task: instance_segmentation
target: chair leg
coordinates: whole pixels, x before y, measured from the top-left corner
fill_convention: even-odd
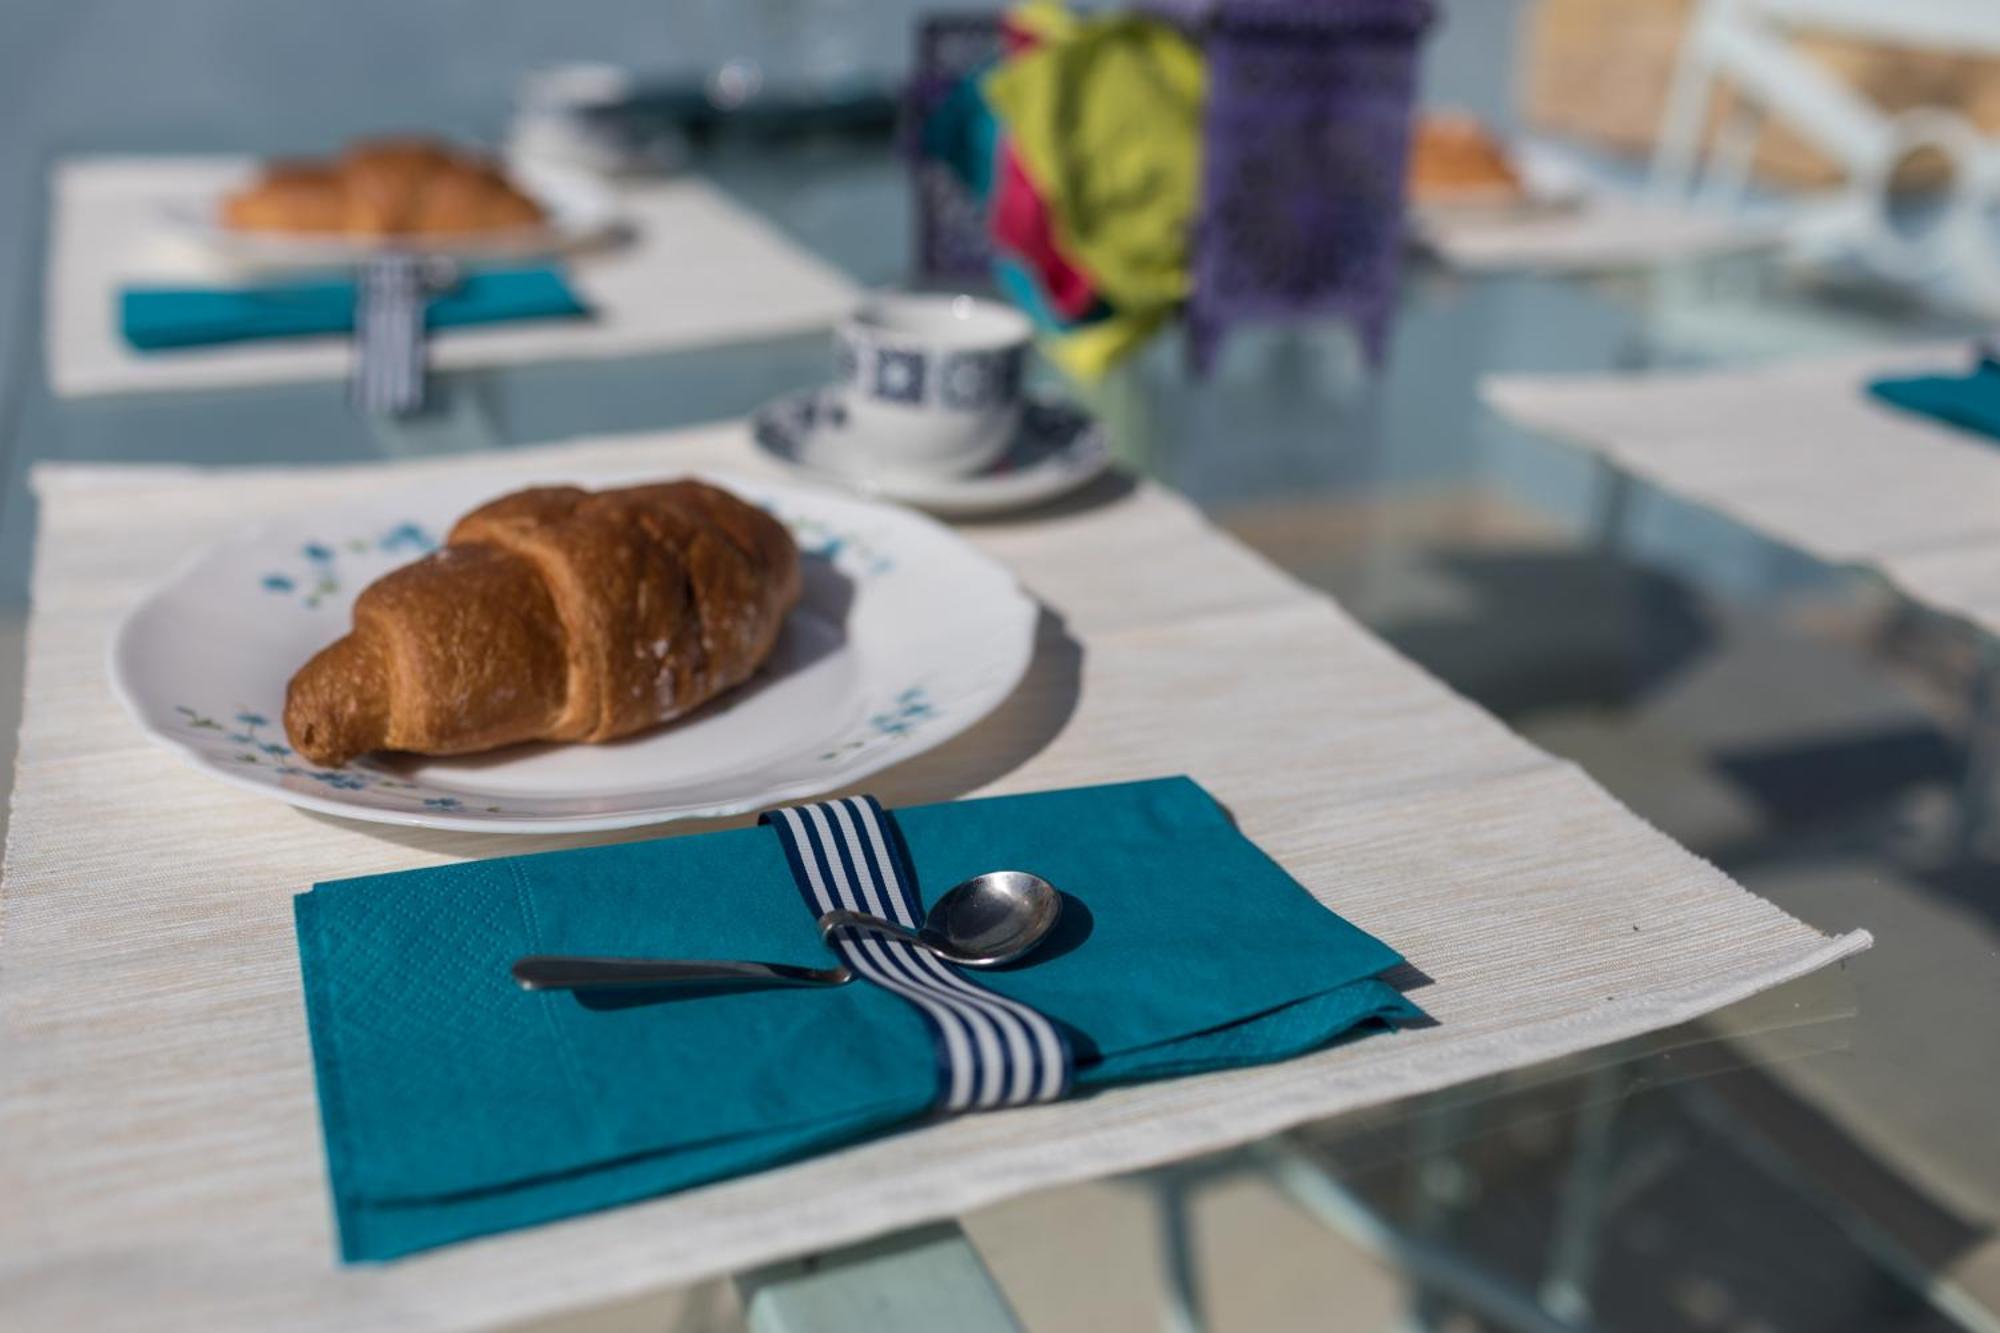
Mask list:
[[[1279,1188],[1310,1216],[1365,1253],[1407,1276],[1417,1288],[1431,1290],[1479,1313],[1494,1324],[1516,1333],[1584,1333],[1586,1326],[1544,1309],[1535,1296],[1508,1278],[1494,1274],[1448,1244],[1394,1226],[1295,1146],[1281,1140],[1256,1145],[1249,1153]],[[1420,1310],[1417,1327],[1427,1326]]]
[[[940,1311],[950,1311],[950,1327],[970,1333],[1019,1333],[1020,1323],[974,1247],[954,1223],[938,1223],[883,1237],[825,1255],[786,1262],[738,1275],[735,1282],[751,1333],[925,1333],[939,1327]]]
[[[1720,0],[1708,0],[1692,16],[1684,34],[1657,136],[1649,186],[1655,197],[1663,201],[1683,200],[1692,190],[1701,168],[1703,130],[1716,76],[1715,60],[1707,48],[1707,35],[1716,21],[1710,14]]]
[[[1978,660],[1970,683],[1966,727],[1966,761],[1958,792],[1954,849],[1960,861],[1973,859],[1984,850],[1996,799],[2000,799],[2000,642],[1982,633],[1978,648]]]
[[[1193,1240],[1191,1202],[1201,1175],[1169,1167],[1147,1175],[1157,1210],[1163,1268],[1163,1333],[1204,1333],[1205,1323],[1198,1261]]]
[[[1544,1306],[1562,1317],[1575,1320],[1587,1318],[1591,1311],[1590,1280],[1595,1267],[1613,1156],[1615,1124],[1625,1092],[1622,1066],[1608,1063],[1592,1069],[1586,1077],[1585,1099],[1579,1110],[1568,1172],[1556,1218],[1549,1262],[1539,1293]]]

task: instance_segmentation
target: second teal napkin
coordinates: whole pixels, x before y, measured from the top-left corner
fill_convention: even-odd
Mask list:
[[[2000,366],[1983,357],[1969,373],[1960,375],[1936,375],[1882,379],[1871,382],[1867,390],[1877,398],[1903,410],[1927,416],[1991,438],[2000,438]]]
[[[146,351],[275,338],[344,333],[354,329],[356,286],[350,278],[320,279],[229,288],[132,287],[120,292],[120,328],[128,344]],[[589,310],[573,293],[559,270],[548,267],[474,270],[426,305],[426,327],[439,328],[536,319],[587,317]]]
[[[374,1260],[636,1200],[821,1152],[929,1115],[938,1091],[936,1059],[925,1022],[907,1001],[873,984],[701,995],[521,992],[507,973],[513,958],[534,953],[750,958],[822,967],[829,961],[772,828],[754,828],[324,883],[296,899],[296,922],[333,1200],[345,1259]],[[1378,975],[1401,960],[1394,950],[1326,909],[1239,833],[1211,796],[1187,778],[907,808],[894,814],[925,901],[968,876],[1000,867],[1034,870],[1069,895],[1057,936],[1022,965],[976,974],[981,985],[1035,1008],[1060,1025],[1075,1056],[1073,1091],[1285,1059],[1368,1029],[1420,1017],[1420,1010]]]

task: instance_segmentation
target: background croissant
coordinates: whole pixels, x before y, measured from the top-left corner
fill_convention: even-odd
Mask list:
[[[441,549],[374,582],[355,600],[352,631],[311,659],[290,681],[283,722],[293,747],[315,764],[338,765],[376,748],[456,755],[528,740],[607,741],[680,716],[748,678],[769,654],[800,591],[799,554],[786,528],[769,514],[714,486],[686,480],[592,493],[572,487],[534,488],[499,498],[462,517]]]
[[[267,163],[258,180],[223,200],[224,224],[240,230],[346,235],[375,238],[410,235],[457,235],[531,228],[544,222],[543,210],[489,161],[428,138],[358,140],[333,160],[280,160]]]

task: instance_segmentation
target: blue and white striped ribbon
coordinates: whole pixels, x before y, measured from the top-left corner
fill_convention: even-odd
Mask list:
[[[387,254],[367,262],[360,271],[357,295],[353,399],[360,411],[375,415],[407,415],[420,409],[424,399],[426,274],[422,259],[408,254]]]
[[[833,944],[856,974],[907,999],[918,1008],[933,1031],[939,1068],[939,1105],[948,1110],[983,1109],[1057,1099],[1067,1091],[1072,1061],[1067,1040],[1048,1018],[1031,1007],[981,987],[922,947],[859,930],[838,932]],[[799,890],[816,917],[839,908],[873,914],[915,931],[921,923],[921,905],[888,815],[872,797],[861,796],[770,811],[759,821],[772,826],[782,840]]]

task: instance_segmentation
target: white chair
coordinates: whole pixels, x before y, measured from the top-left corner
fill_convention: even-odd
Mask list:
[[[1697,194],[1736,204],[1745,194],[1757,138],[1767,117],[1779,120],[1845,169],[1845,188],[1802,209],[1794,239],[1806,255],[1845,251],[1886,277],[1918,284],[1945,284],[1978,307],[2000,310],[2000,254],[1991,211],[2000,206],[2000,139],[1984,135],[1956,110],[1928,107],[1889,113],[1848,87],[1792,43],[1798,31],[1859,37],[1901,47],[2000,56],[2000,5],[1988,0],[1703,0],[1685,36],[1654,152],[1653,190],[1664,199]],[[1890,209],[1890,183],[1898,165],[1923,148],[1942,153],[1950,165],[1949,198],[1918,227],[1898,224]],[[1703,139],[1712,94],[1724,84],[1735,93],[1731,109],[1705,153]]]

